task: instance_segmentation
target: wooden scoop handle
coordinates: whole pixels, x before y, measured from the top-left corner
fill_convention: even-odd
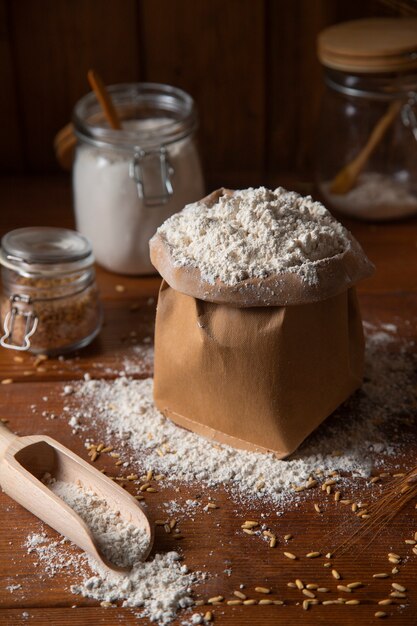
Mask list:
[[[12,442],[19,438],[11,432],[4,423],[0,421],[0,459],[1,459],[5,451]]]

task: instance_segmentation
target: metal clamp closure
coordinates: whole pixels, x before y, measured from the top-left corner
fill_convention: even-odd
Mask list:
[[[401,117],[403,124],[411,130],[413,134],[415,139],[417,140],[417,115],[416,111],[417,107],[417,93],[413,92],[409,92],[409,97],[407,103],[403,105],[401,112]]]
[[[30,349],[30,338],[36,331],[38,324],[38,318],[32,308],[32,302],[30,296],[16,294],[10,297],[10,310],[6,315],[4,321],[4,334],[0,339],[0,345],[9,349],[24,351]],[[22,343],[14,343],[13,336],[16,320],[21,316],[24,320],[24,327]]]
[[[150,151],[146,151],[142,149],[137,150],[129,166],[129,176],[134,179],[137,185],[138,195],[143,200],[145,205],[150,206],[155,206],[166,203],[173,194],[173,188],[171,178],[174,172],[174,170],[167,157],[167,149],[162,145],[158,150]]]

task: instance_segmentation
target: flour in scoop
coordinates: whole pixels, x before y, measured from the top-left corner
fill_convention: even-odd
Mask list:
[[[123,519],[119,511],[112,509],[105,500],[101,499],[92,491],[77,484],[56,480],[52,478],[48,483],[49,488],[76,512],[87,525],[91,531],[100,550],[107,559],[116,565],[124,568],[128,568],[141,561],[149,546],[149,538],[145,530]]]
[[[121,602],[122,606],[141,608],[141,616],[147,616],[152,621],[164,625],[171,622],[179,608],[187,608],[193,604],[190,594],[190,585],[197,581],[197,575],[189,573],[187,566],[181,563],[180,555],[173,551],[162,554],[157,554],[151,559],[143,561],[143,556],[149,545],[149,539],[145,531],[122,519],[121,515],[109,507],[106,501],[101,499],[93,492],[77,484],[56,480],[47,476],[45,481],[54,493],[64,500],[88,525],[104,555],[112,562],[122,567],[131,567],[130,571],[122,576],[109,570],[87,554],[74,555],[68,553],[67,540],[51,541],[45,533],[37,533],[28,537],[26,544],[28,551],[36,553],[48,574],[53,576],[70,567],[81,576],[80,581],[70,587],[74,594],[94,599],[101,602],[103,606],[111,606],[117,602]]]
[[[317,282],[316,263],[345,252],[352,246],[348,231],[336,221],[322,204],[313,200],[310,196],[304,197],[295,192],[290,192],[280,187],[273,191],[262,187],[236,191],[231,195],[222,195],[211,208],[201,201],[188,205],[180,212],[169,218],[157,231],[169,248],[172,260],[177,267],[191,267],[200,269],[202,279],[212,284],[218,279],[229,285],[235,285],[246,279],[261,278],[283,272],[295,272],[311,285]]]

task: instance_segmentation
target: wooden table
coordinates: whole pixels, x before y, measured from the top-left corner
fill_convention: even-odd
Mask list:
[[[387,622],[409,626],[417,623],[417,557],[409,558],[397,578],[409,590],[403,609],[397,606],[379,607],[376,601],[386,596],[390,581],[374,581],[371,574],[385,568],[389,550],[404,554],[404,540],[417,530],[417,513],[410,506],[376,542],[353,559],[350,555],[341,556],[336,564],[347,580],[362,580],[370,585],[354,594],[362,603],[357,606],[314,606],[307,612],[299,605],[305,597],[286,585],[297,577],[331,587],[330,571],[318,567],[314,560],[289,561],[282,556],[282,549],[272,550],[237,531],[244,519],[256,519],[264,512],[266,522],[273,513],[268,505],[246,506],[232,501],[220,487],[212,493],[221,507],[208,514],[196,514],[194,522],[185,519],[180,526],[185,538],[180,544],[188,566],[196,570],[206,570],[212,574],[204,584],[196,589],[196,597],[206,598],[219,594],[229,598],[242,582],[248,591],[259,585],[273,587],[273,597],[285,599],[285,606],[214,606],[214,622],[226,625],[321,624],[330,626],[379,623],[373,613],[382,608],[388,613]],[[117,370],[130,346],[130,331],[136,331],[138,341],[152,333],[154,306],[148,299],[157,297],[158,278],[129,278],[113,275],[98,268],[98,279],[105,308],[105,325],[99,339],[77,357],[61,362],[52,358],[36,368],[34,356],[25,355],[23,362],[15,362],[13,353],[0,350],[0,379],[13,378],[13,384],[0,385],[0,416],[9,420],[10,428],[19,434],[44,433],[56,438],[87,459],[83,437],[71,434],[71,429],[63,419],[48,420],[38,411],[33,413],[28,410],[31,404],[41,405],[43,396],[48,396],[47,410],[60,415],[63,405],[62,382],[81,378],[87,372],[96,377],[113,377],[108,368]],[[31,529],[39,529],[39,521],[4,495],[0,493],[0,624],[68,624],[79,625],[149,623],[137,619],[132,610],[100,608],[96,603],[71,594],[69,588],[75,576],[70,573],[49,578],[42,575],[42,566],[35,567],[23,544]],[[395,322],[402,337],[417,338],[417,219],[398,223],[379,225],[348,223],[377,268],[376,275],[359,286],[360,299],[364,318],[372,322]],[[72,225],[70,194],[67,181],[59,179],[8,180],[0,181],[1,232],[24,225]],[[279,519],[273,517],[277,534],[293,533],[292,550],[304,555],[319,544],[325,534],[340,522],[340,508],[328,507],[325,517],[316,515],[301,493],[297,507],[290,504]],[[150,513],[156,518],[163,502],[173,497],[184,499],[197,496],[198,487],[179,486],[179,493],[162,485],[160,492],[147,497]],[[417,457],[417,438],[412,432],[400,463],[409,468]],[[172,540],[163,531],[157,530],[156,547],[158,551],[172,548]],[[114,469],[109,460],[99,459],[98,469]],[[144,363],[140,376],[151,375],[152,363]],[[13,594],[5,588],[12,584],[22,584]],[[175,623],[180,624],[186,617],[182,614]],[[123,285],[124,292],[116,291],[116,285]],[[231,575],[224,573],[230,567]]]

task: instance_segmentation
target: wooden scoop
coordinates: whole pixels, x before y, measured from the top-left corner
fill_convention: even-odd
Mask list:
[[[149,539],[149,547],[143,558],[148,556],[153,544],[153,530],[147,517],[137,501],[129,494],[107,477],[52,438],[45,436],[32,436],[18,437],[13,434],[0,421],[0,486],[9,496],[50,526],[73,542],[113,573],[127,574],[126,570],[108,561],[97,545],[91,531],[78,514],[41,482],[41,478],[47,473],[59,480],[80,485],[86,489],[90,489],[107,502],[110,508],[120,511],[123,519],[145,530]]]
[[[380,119],[374,128],[367,142],[357,156],[337,174],[331,183],[330,188],[330,192],[334,194],[338,194],[342,195],[348,193],[354,185],[360,173],[373,152],[382,139],[391,124],[399,112],[402,106],[402,102],[397,100],[391,103],[387,111]]]

